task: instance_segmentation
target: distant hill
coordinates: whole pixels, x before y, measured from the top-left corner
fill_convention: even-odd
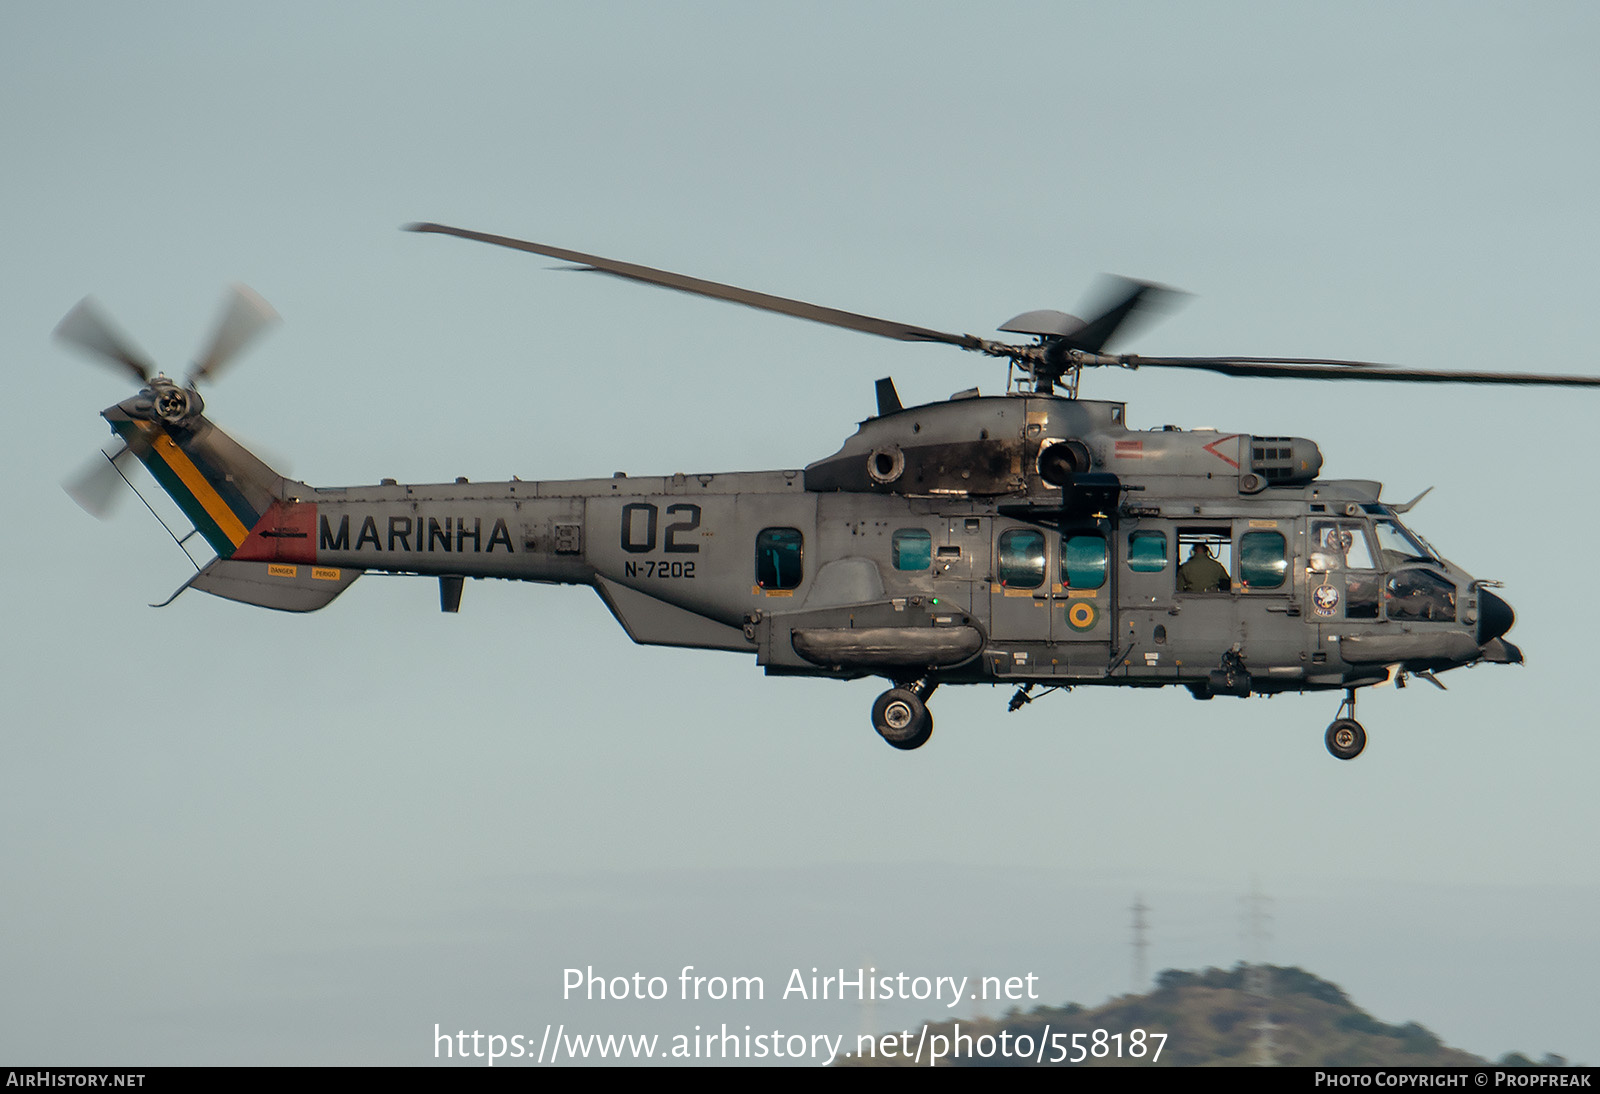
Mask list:
[[[1431,1031],[1413,1021],[1398,1026],[1382,1023],[1352,1003],[1341,988],[1297,967],[1240,965],[1231,969],[1167,970],[1158,975],[1156,989],[1145,995],[1119,997],[1091,1010],[1075,1003],[1010,1013],[1000,1019],[968,1019],[930,1025],[896,1048],[914,1050],[919,1041],[928,1046],[961,1044],[964,1055],[940,1061],[951,1066],[1005,1066],[1041,1063],[1072,1067],[1072,1057],[1084,1055],[1083,1065],[1149,1065],[1157,1044],[1148,1034],[1167,1033],[1156,1065],[1255,1065],[1267,1054],[1283,1066],[1460,1066],[1488,1063],[1483,1058],[1444,1045]],[[837,1066],[915,1066],[900,1054],[894,1058],[840,1057]],[[1514,1052],[1497,1061],[1504,1065],[1530,1065],[1536,1062]],[[1135,1049],[1130,1033],[1144,1030],[1143,1058],[1130,1058]],[[1538,1064],[1564,1066],[1565,1059],[1547,1055]],[[1250,989],[1262,980],[1268,985],[1265,1000]]]

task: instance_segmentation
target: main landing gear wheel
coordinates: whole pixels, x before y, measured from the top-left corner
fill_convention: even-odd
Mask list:
[[[1360,755],[1366,744],[1366,734],[1359,722],[1348,718],[1340,718],[1332,723],[1328,728],[1325,735],[1325,744],[1330,753],[1341,760],[1351,760]]]
[[[875,730],[893,747],[903,750],[913,750],[925,744],[933,732],[933,719],[923,699],[910,689],[893,688],[879,696],[873,707],[872,719]]]

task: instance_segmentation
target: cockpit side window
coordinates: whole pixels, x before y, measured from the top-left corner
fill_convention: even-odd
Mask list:
[[[1404,569],[1390,576],[1385,587],[1386,613],[1391,620],[1455,621],[1456,617],[1456,602],[1455,587],[1442,577],[1426,569]]]
[[[1310,569],[1319,573],[1339,569],[1368,570],[1375,568],[1363,521],[1357,520],[1314,520],[1311,525],[1310,550]]]

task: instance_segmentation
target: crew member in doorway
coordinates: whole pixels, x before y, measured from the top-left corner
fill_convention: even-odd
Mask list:
[[[1208,545],[1198,542],[1192,549],[1190,558],[1178,567],[1178,590],[1188,592],[1205,592],[1228,591],[1230,587],[1230,579],[1227,571],[1212,555]]]

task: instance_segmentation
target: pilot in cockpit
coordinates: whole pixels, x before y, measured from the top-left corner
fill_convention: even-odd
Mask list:
[[[1348,530],[1331,525],[1320,538],[1318,543],[1313,549],[1310,561],[1310,570],[1322,572],[1347,568],[1347,558],[1354,542],[1352,533]]]

